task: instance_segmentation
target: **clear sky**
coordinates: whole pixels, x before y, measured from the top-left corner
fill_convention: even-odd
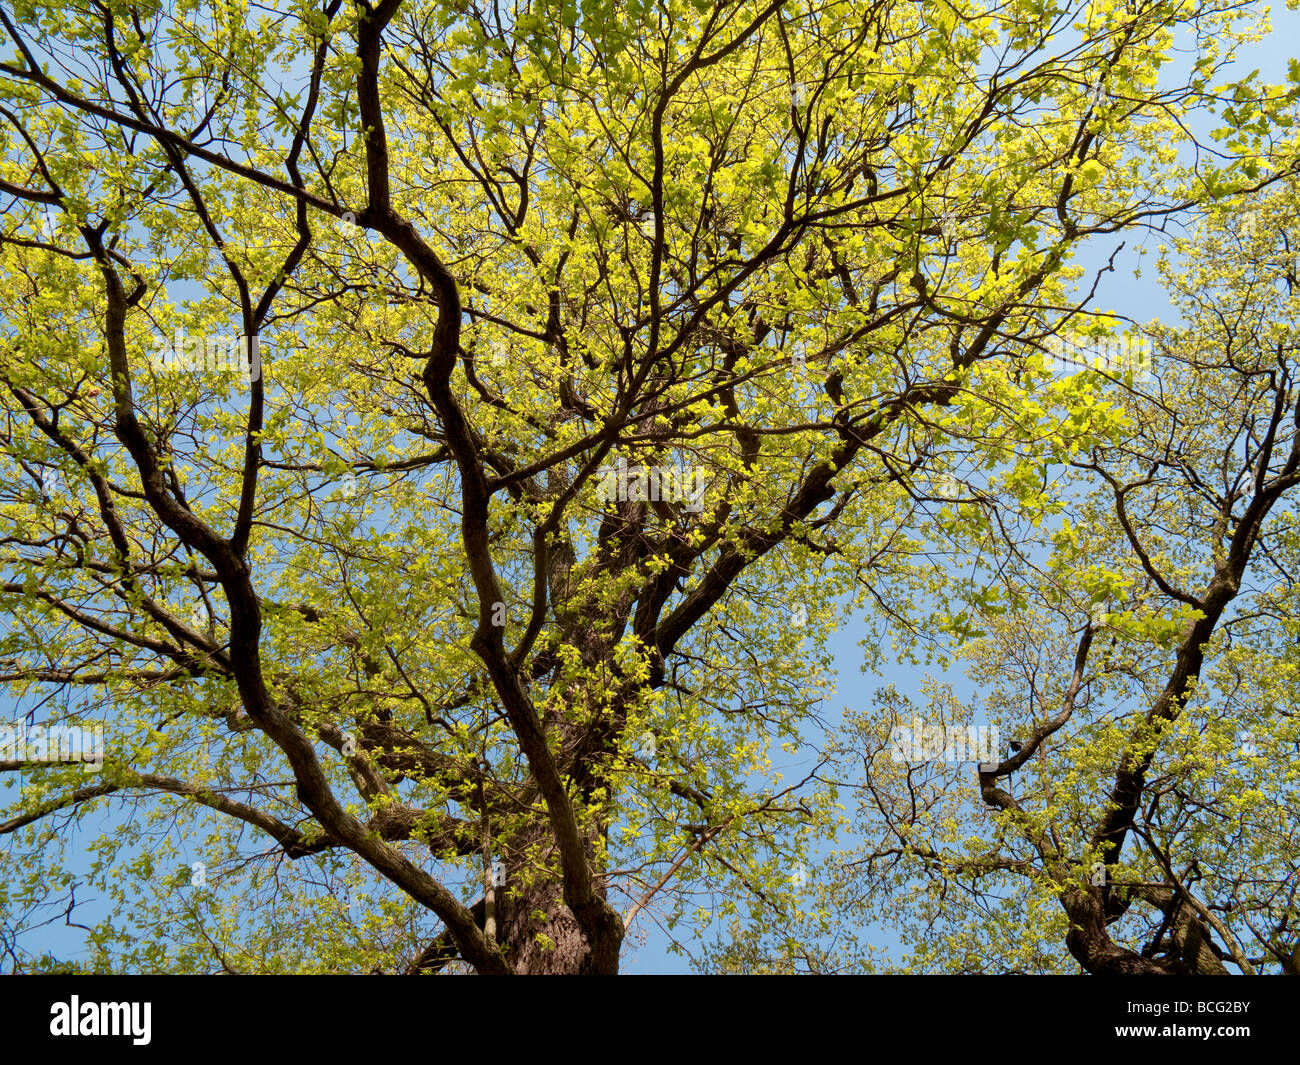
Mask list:
[[[1163,234],[1137,230],[1109,238],[1093,238],[1076,260],[1089,271],[1079,285],[1090,284],[1097,271],[1103,270],[1115,252],[1115,271],[1102,274],[1092,309],[1122,315],[1142,324],[1154,319],[1171,320],[1175,313],[1154,269]],[[925,673],[913,667],[897,666],[879,674],[862,672],[857,630],[866,630],[865,621],[857,621],[836,632],[829,642],[835,655],[838,677],[836,699],[839,705],[827,708],[833,720],[845,707],[866,708],[879,688],[893,684],[903,694],[918,698]],[[1269,4],[1274,28],[1266,39],[1243,48],[1238,63],[1230,69],[1232,76],[1243,76],[1256,68],[1264,83],[1285,84],[1288,62],[1300,55],[1300,12]],[[625,973],[690,973],[688,960],[670,951],[671,936],[651,919],[643,929],[646,942],[624,964]],[[892,928],[877,924],[861,937],[890,950],[899,946]],[[969,680],[957,673],[946,673],[942,678],[960,696],[970,690]],[[1208,114],[1195,132],[1202,137],[1218,124]],[[1179,76],[1181,63],[1171,63],[1163,72],[1169,81]],[[779,766],[792,780],[803,763]],[[1170,223],[1171,229],[1182,235],[1177,218]],[[1140,278],[1133,271],[1140,268]]]
[[[1160,235],[1138,232],[1104,240],[1094,240],[1079,261],[1094,270],[1103,266],[1121,242],[1127,245],[1116,260],[1117,271],[1102,276],[1095,305],[1144,322],[1171,314],[1168,300],[1159,286],[1154,264]],[[861,673],[862,655],[857,642],[864,625],[854,622],[831,636],[838,672],[837,706],[825,708],[833,720],[844,707],[866,708],[878,687],[892,684],[905,694],[918,694],[923,674],[912,668],[894,668],[879,675]],[[1242,74],[1257,68],[1265,82],[1284,82],[1288,61],[1297,54],[1296,42],[1300,40],[1300,14],[1274,6],[1273,11],[1274,29],[1267,39],[1245,50],[1237,71]],[[665,973],[690,971],[686,959],[669,952],[670,938],[655,922],[653,912],[643,912],[629,939],[644,932],[645,944],[630,951],[623,968],[627,973]],[[81,930],[55,923],[23,939],[29,950],[47,950],[63,957],[75,957],[84,938]],[[112,825],[112,815],[106,811],[88,820],[78,832],[78,840],[89,843],[102,827]],[[878,946],[893,947],[897,942],[890,927],[869,928],[867,937]],[[8,805],[16,782],[12,773],[0,780],[0,804]],[[0,697],[5,719],[12,719],[28,707],[16,708],[8,697]],[[1138,248],[1148,248],[1139,279],[1132,274],[1139,261]],[[961,693],[964,678],[949,675],[944,678]],[[791,776],[800,767],[789,764],[780,767]],[[1213,124],[1208,119],[1202,132]]]

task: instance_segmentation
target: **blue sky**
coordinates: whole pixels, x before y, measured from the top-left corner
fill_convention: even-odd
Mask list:
[[[1154,264],[1160,235],[1140,232],[1093,241],[1079,261],[1091,270],[1101,269],[1121,242],[1127,245],[1116,259],[1117,271],[1102,276],[1095,308],[1109,310],[1141,322],[1171,314],[1168,299],[1159,286]],[[923,673],[913,668],[896,667],[879,674],[864,674],[860,669],[862,654],[858,645],[859,631],[866,628],[865,619],[858,619],[834,633],[829,642],[837,663],[838,689],[827,714],[834,720],[844,707],[866,708],[879,688],[891,684],[907,695],[919,692]],[[1258,68],[1264,81],[1284,82],[1288,61],[1297,53],[1293,43],[1300,39],[1300,14],[1274,7],[1274,30],[1268,39],[1245,49],[1236,74]],[[666,973],[690,971],[687,959],[669,953],[669,936],[655,924],[652,915],[644,912],[635,931],[647,933],[646,945],[631,950],[623,969],[629,973]],[[57,922],[23,940],[28,949],[47,950],[65,957],[75,956],[83,934]],[[114,821],[106,810],[89,819],[78,831],[78,841],[87,842]],[[891,928],[880,926],[866,931],[874,944],[890,948],[897,944]],[[7,805],[16,781],[11,774],[0,780],[0,804]],[[964,678],[950,675],[944,678],[961,692]],[[4,701],[10,720],[18,711],[7,697]],[[792,764],[780,767],[791,777],[801,766]],[[1132,271],[1141,263],[1141,278],[1135,278]],[[1143,260],[1138,253],[1144,246],[1149,253]],[[1207,117],[1203,133],[1213,124]]]
[[[1176,314],[1154,268],[1163,234],[1140,230],[1108,238],[1093,238],[1076,260],[1089,271],[1079,283],[1086,286],[1115,254],[1115,271],[1102,273],[1092,310],[1117,314],[1143,324],[1155,319],[1172,320]],[[845,708],[865,709],[879,689],[893,684],[904,695],[919,696],[924,671],[900,665],[877,674],[862,671],[862,655],[855,630],[867,630],[866,618],[860,618],[834,633],[830,641],[837,668],[837,689],[830,715],[835,720]],[[1289,60],[1300,54],[1300,12],[1271,6],[1273,28],[1267,39],[1244,47],[1229,76],[1243,76],[1256,68],[1264,83],[1285,84]],[[623,966],[626,973],[686,973],[692,971],[688,960],[670,952],[670,935],[645,916],[646,945],[637,948]],[[900,944],[892,928],[875,924],[861,935],[874,945],[894,952]],[[952,672],[941,674],[944,682],[951,685],[959,697],[971,690],[966,676]],[[1193,131],[1202,138],[1219,124],[1208,113]],[[804,762],[779,765],[789,778],[794,778]],[[1179,77],[1181,64],[1174,62],[1163,72],[1168,80]],[[1182,234],[1178,219],[1170,221],[1170,230]]]

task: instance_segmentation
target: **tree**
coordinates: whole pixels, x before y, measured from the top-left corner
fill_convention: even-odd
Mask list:
[[[1026,391],[1042,343],[1080,306],[1072,257],[1087,238],[1145,224],[1273,176],[1193,182],[1175,161],[1183,128],[1240,36],[1232,4],[1086,5],[1071,14],[1020,1],[981,15],[885,2],[446,5],[331,1],[257,10],[238,4],[89,3],[5,11],[4,130],[6,361],[3,677],[53,723],[107,726],[104,763],[93,783],[72,759],[5,763],[26,785],[3,829],[31,862],[13,900],[48,905],[59,882],[60,825],[113,803],[120,816],[98,841],[91,879],[115,901],[90,938],[102,968],[614,973],[630,926],[651,907],[687,921],[747,915],[757,930],[804,892],[792,870],[839,821],[828,759],[791,784],[771,766],[771,748],[816,749],[832,621],[869,602],[900,615],[899,589],[921,587],[949,604],[970,596],[917,559],[927,504],[943,502],[951,419],[997,412],[971,441],[991,461],[1040,414]],[[1086,393],[1040,448],[1086,447],[1121,421],[1103,395]],[[1246,84],[1235,155],[1247,158],[1289,98]],[[1203,47],[1184,85],[1157,87],[1177,30],[1192,28]],[[1113,864],[1127,823],[1091,846]]]
[[[938,620],[961,639],[957,652],[980,695],[966,704],[946,684],[931,687],[924,710],[896,692],[883,693],[881,714],[855,714],[842,737],[846,776],[864,756],[870,771],[854,779],[862,844],[839,854],[823,900],[839,926],[852,928],[885,911],[906,914],[907,970],[1193,974],[1300,973],[1300,930],[1296,925],[1300,864],[1294,841],[1300,737],[1295,499],[1300,493],[1300,396],[1296,382],[1299,328],[1294,176],[1267,194],[1203,210],[1193,233],[1162,249],[1160,272],[1183,315],[1178,325],[1152,325],[1156,354],[1151,366],[1093,369],[1043,384],[1040,409],[1020,426],[1027,440],[1054,418],[1090,417],[1108,406],[1118,415],[1086,446],[1037,448],[1008,459],[945,514],[934,543],[977,571],[973,618]],[[918,718],[960,731],[982,715],[1010,742],[977,769],[949,764],[936,748],[893,758],[892,733]],[[749,928],[713,956],[715,965],[732,969],[772,955],[775,945]],[[871,966],[874,960],[851,941],[817,955],[821,970]],[[958,438],[975,422],[953,418]]]

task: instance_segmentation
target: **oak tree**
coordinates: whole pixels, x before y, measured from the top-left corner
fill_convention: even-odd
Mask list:
[[[979,661],[1008,699],[1059,701],[1060,687],[1010,686],[1034,610],[1066,626],[1089,551],[1107,556],[1086,589],[1123,620],[1076,634],[1081,669],[1101,653],[1120,674],[1163,638],[1177,658],[1145,716],[1107,723],[1104,744],[1072,729],[1061,748],[1044,710],[1019,755],[979,781],[1001,835],[1030,856],[998,859],[1065,901],[1071,951],[1104,960],[1112,915],[1165,913],[1154,961],[1215,922],[1176,864],[1166,890],[1094,892],[1071,878],[1095,856],[1117,877],[1140,832],[1152,837],[1147,867],[1176,862],[1164,817],[1219,818],[1192,791],[1147,813],[1151,743],[1182,726],[1185,691],[1259,516],[1288,485],[1285,388],[1262,352],[1237,377],[1255,412],[1203,439],[1153,399],[1136,421],[1148,449],[1126,450],[1115,434],[1131,424],[1103,389],[1080,388],[1057,423],[1036,397],[1043,343],[1090,300],[1076,256],[1086,243],[1268,184],[1257,146],[1292,103],[1287,93],[1243,82],[1222,157],[1255,170],[1211,169],[1178,156],[1243,30],[1236,2],[1007,3],[985,10],[873,0],[612,0],[239,2],[78,0],[53,10],[25,0],[0,8],[4,312],[1,674],[34,726],[105,727],[103,766],[10,757],[6,907],[16,929],[97,889],[111,904],[89,932],[90,965],[110,970],[612,972],[652,914],[697,931],[716,918],[762,934],[819,889],[792,872],[839,823],[840,781],[820,710],[833,666],[825,643],[837,620],[865,610],[906,627],[911,592],[971,622],[992,593],[948,576],[924,554],[960,435],[985,464],[1021,450],[1020,501],[1052,456],[1134,502],[1128,528],[1092,502],[1050,569],[1026,547],[1000,573],[1005,627],[979,636]],[[1204,558],[1137,532],[1134,522],[1173,522],[1173,497],[1219,514],[1220,537]],[[1071,781],[1120,758],[1113,811]],[[1032,799],[1006,790],[1051,752],[1064,779],[1042,776]],[[1203,479],[1234,446],[1248,451],[1218,497]],[[1181,35],[1195,42],[1192,63],[1173,78],[1162,71]],[[107,810],[83,874],[65,862]],[[1047,847],[1058,815],[1089,830]],[[1178,476],[1181,496],[1128,486]],[[1188,396],[1218,385],[1189,370]]]

